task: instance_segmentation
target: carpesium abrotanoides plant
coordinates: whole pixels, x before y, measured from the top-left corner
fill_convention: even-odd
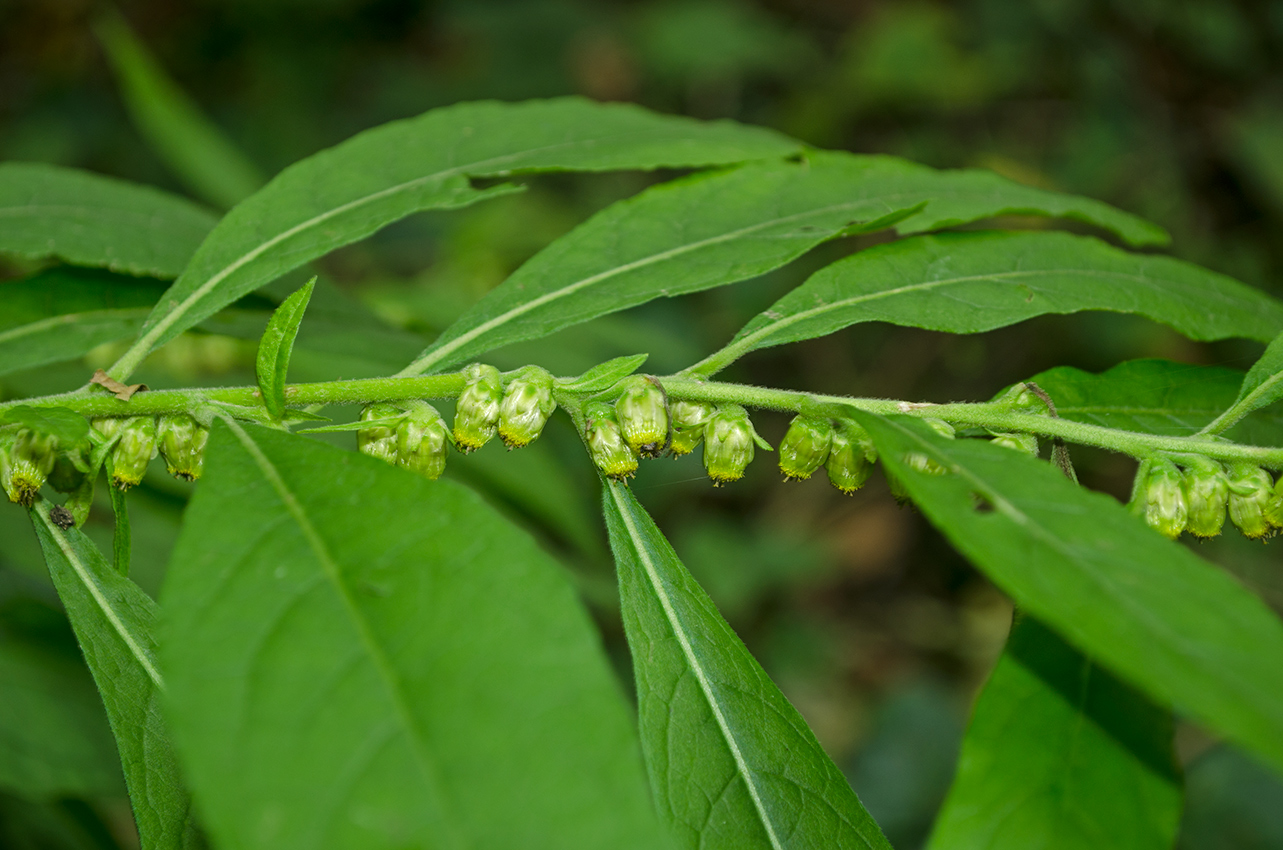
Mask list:
[[[875,467],[1019,607],[1019,622],[975,712],[956,779],[932,838],[932,848],[1062,846],[1170,847],[1182,804],[1171,735],[1173,710],[1283,770],[1283,624],[1250,591],[1170,538],[1220,535],[1226,519],[1248,537],[1267,538],[1283,525],[1283,426],[1260,412],[1283,395],[1283,304],[1219,273],[1060,230],[958,230],[1009,213],[1075,221],[1132,248],[1162,246],[1162,229],[1097,201],[1024,187],[984,171],[938,171],[889,157],[816,150],[769,131],[725,122],[704,123],[572,98],[522,103],[469,102],[372,129],[292,166],[219,217],[176,196],[75,170],[23,163],[0,163],[0,251],[46,263],[28,280],[1,285],[0,371],[75,359],[104,342],[132,338],[105,374],[71,392],[0,402],[0,471],[8,498],[27,511],[109,717],[144,847],[313,848],[489,847],[610,848],[888,847],[838,769],[683,565],[627,484],[641,465],[700,450],[711,484],[733,487],[750,463],[776,463],[790,480],[824,474],[844,494],[860,489]],[[666,168],[691,172],[607,207],[535,255],[394,375],[286,384],[290,357],[314,284],[283,300],[261,337],[256,386],[151,390],[126,383],[148,355],[275,280],[416,211],[455,209],[521,190],[514,174]],[[1167,391],[1178,364],[1136,360],[1096,376],[1058,368],[974,402],[867,399],[720,381],[716,375],[745,354],[877,321],[959,334],[979,333],[1045,314],[1088,310],[1137,313],[1199,341],[1237,337],[1271,344],[1246,375],[1221,369],[1177,398]],[[635,726],[582,607],[556,563],[515,526],[442,470],[497,437],[516,451],[536,440],[551,416],[569,417],[597,469],[638,695]],[[487,353],[642,303],[755,278],[841,236],[878,231],[897,237],[824,266],[708,356],[673,374],[645,374],[646,351],[562,377],[536,363],[500,372]],[[129,579],[127,493],[159,453],[173,476],[198,481],[157,605]],[[1077,485],[1066,455],[1073,444],[1119,452],[1139,462],[1130,506]],[[96,485],[110,489],[118,541],[110,560],[81,532]],[[753,426],[757,409],[793,414],[775,449]],[[356,452],[305,435],[355,431]],[[1077,741],[1073,759],[1052,755],[1067,736]]]

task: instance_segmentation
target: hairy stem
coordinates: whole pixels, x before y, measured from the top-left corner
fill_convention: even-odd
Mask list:
[[[1172,437],[1114,429],[1034,413],[1008,402],[938,404],[825,395],[704,380],[679,374],[659,379],[671,399],[741,404],[749,407],[795,412],[820,406],[839,410],[844,407],[882,414],[904,414],[942,419],[957,427],[978,427],[1007,432],[1028,433],[1106,449],[1142,458],[1158,454],[1197,454],[1223,461],[1246,461],[1268,468],[1283,469],[1283,449],[1241,445],[1213,436]],[[257,387],[205,388],[141,392],[124,402],[96,387],[64,394],[0,403],[0,410],[17,405],[66,407],[88,417],[152,415],[195,411],[211,402],[254,409],[263,407]],[[410,399],[456,398],[465,385],[461,372],[441,375],[381,378],[288,385],[285,403],[292,408],[331,404],[359,404]],[[563,407],[578,408],[568,403],[579,395],[559,387],[558,394]]]

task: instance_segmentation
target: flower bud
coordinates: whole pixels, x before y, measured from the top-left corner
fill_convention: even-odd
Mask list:
[[[711,403],[694,401],[672,401],[669,406],[671,423],[673,430],[670,449],[674,456],[681,456],[691,453],[704,440],[705,426],[716,410]]]
[[[826,465],[826,470],[831,484],[845,494],[850,495],[864,485],[871,473],[873,462],[878,458],[871,440],[863,429],[852,422],[839,420],[832,434]]]
[[[1039,444],[1036,436],[1032,434],[999,433],[993,435],[992,444],[1022,452],[1030,455],[1036,458],[1039,457]]]
[[[458,399],[453,430],[455,442],[460,450],[467,453],[480,448],[496,434],[500,415],[500,408],[504,395],[502,381],[499,371],[493,366],[473,362],[462,371],[467,384]]]
[[[357,445],[360,452],[393,464],[397,463],[397,447],[396,424],[385,424],[363,429],[357,431]],[[399,419],[405,414],[402,409],[394,405],[386,403],[377,403],[366,406],[362,411],[360,417],[362,421],[372,421],[390,419]]]
[[[1165,458],[1151,458],[1143,463],[1137,474],[1137,481],[1133,499],[1133,510],[1141,514],[1149,526],[1171,539],[1176,539],[1187,526],[1188,510],[1183,491],[1180,472],[1172,462]]]
[[[445,469],[448,437],[448,430],[444,420],[436,409],[424,402],[418,402],[412,404],[396,428],[396,456],[398,465],[432,480],[438,479]]]
[[[1199,538],[1209,538],[1217,536],[1221,533],[1226,516],[1228,489],[1224,470],[1217,462],[1195,455],[1186,465],[1182,481],[1182,492],[1187,508],[1187,530]]]
[[[614,408],[602,402],[595,402],[585,406],[585,435],[593,460],[602,473],[613,479],[622,481],[632,476],[638,467],[638,458],[625,440]]]
[[[1268,504],[1265,511],[1265,516],[1268,522],[1273,526],[1277,528],[1283,528],[1283,477],[1281,477],[1275,486]]]
[[[538,437],[544,425],[556,406],[553,396],[554,379],[550,373],[540,367],[527,366],[509,383],[500,406],[499,429],[500,437],[510,449],[526,446]]]
[[[1274,483],[1269,473],[1262,469],[1249,463],[1240,462],[1232,465],[1229,472],[1227,484],[1229,492],[1228,511],[1231,521],[1247,538],[1258,539],[1268,536],[1273,530],[1265,514],[1272,501]]]
[[[0,437],[0,483],[11,501],[27,506],[32,504],[54,466],[56,458],[56,440],[51,436],[22,428]]]
[[[727,404],[719,406],[705,427],[704,465],[709,476],[717,486],[740,479],[745,469],[754,457],[754,430],[746,410],[741,405]]]
[[[210,431],[189,415],[177,414],[160,416],[157,425],[157,439],[169,473],[174,477],[187,481],[193,481],[199,478],[203,470],[203,457]]]
[[[809,478],[828,458],[835,428],[828,418],[799,415],[793,419],[779,447],[779,467],[787,480],[803,480]]]
[[[114,444],[119,437],[125,422],[125,418],[113,417],[106,417],[92,420],[90,434],[91,442],[98,446]]]
[[[112,454],[112,482],[118,489],[127,489],[140,483],[146,471],[148,463],[157,456],[158,450],[156,418],[148,416],[136,416],[125,419],[120,427],[119,438]]]
[[[653,379],[646,376],[634,375],[621,380],[622,393],[615,403],[615,409],[621,432],[625,440],[632,449],[643,457],[651,458],[656,457],[663,451],[669,440],[669,420],[666,396],[661,386]]]

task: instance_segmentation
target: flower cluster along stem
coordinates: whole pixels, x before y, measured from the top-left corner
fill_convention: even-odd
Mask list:
[[[1160,454],[1198,454],[1224,462],[1245,461],[1271,469],[1283,469],[1283,449],[1242,445],[1204,434],[1182,437],[1140,433],[1050,417],[1004,401],[979,403],[915,403],[898,400],[844,397],[705,380],[682,374],[658,378],[670,399],[736,404],[748,407],[798,413],[808,409],[847,407],[883,415],[902,414],[939,419],[958,427],[974,427],[1060,438],[1069,443],[1093,446],[1142,458]],[[198,388],[139,392],[125,402],[96,387],[61,394],[0,403],[0,410],[17,405],[66,407],[89,418],[194,413],[204,404],[217,403],[251,408],[262,406],[257,387]],[[290,408],[335,404],[364,404],[412,399],[447,399],[457,397],[466,384],[462,373],[333,381],[288,385],[285,400]],[[577,394],[558,386],[557,395],[563,406],[578,413]]]

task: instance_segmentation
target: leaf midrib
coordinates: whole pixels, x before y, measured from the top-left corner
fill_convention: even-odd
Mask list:
[[[398,679],[390,662],[377,643],[366,621],[344,583],[338,566],[325,543],[308,518],[299,501],[271,461],[247,432],[232,417],[219,414],[222,420],[253,460],[264,478],[268,481],[304,537],[339,599],[382,683],[407,738],[411,743],[427,792],[433,799],[434,807],[446,822],[449,837],[455,847],[468,847],[464,834],[448,813],[436,766],[423,744],[405,696],[398,685]]]
[[[754,345],[759,341],[788,326],[824,313],[883,298],[926,291],[939,287],[985,280],[995,280],[1052,275],[1072,274],[1103,279],[1122,279],[1140,282],[1160,283],[1158,278],[1122,272],[1106,272],[1069,267],[1064,268],[1033,270],[1021,270],[970,275],[904,285],[895,288],[839,300],[778,319],[756,331],[732,341],[728,348],[732,346],[738,349]],[[847,324],[857,324],[858,320]]]
[[[32,513],[38,516],[51,538],[56,544],[82,584],[113,630],[126,646],[133,657],[159,691],[165,691],[165,685],[152,657],[117,614],[75,551],[67,541],[65,533],[54,524],[49,516],[47,507],[42,503],[32,508]]]

